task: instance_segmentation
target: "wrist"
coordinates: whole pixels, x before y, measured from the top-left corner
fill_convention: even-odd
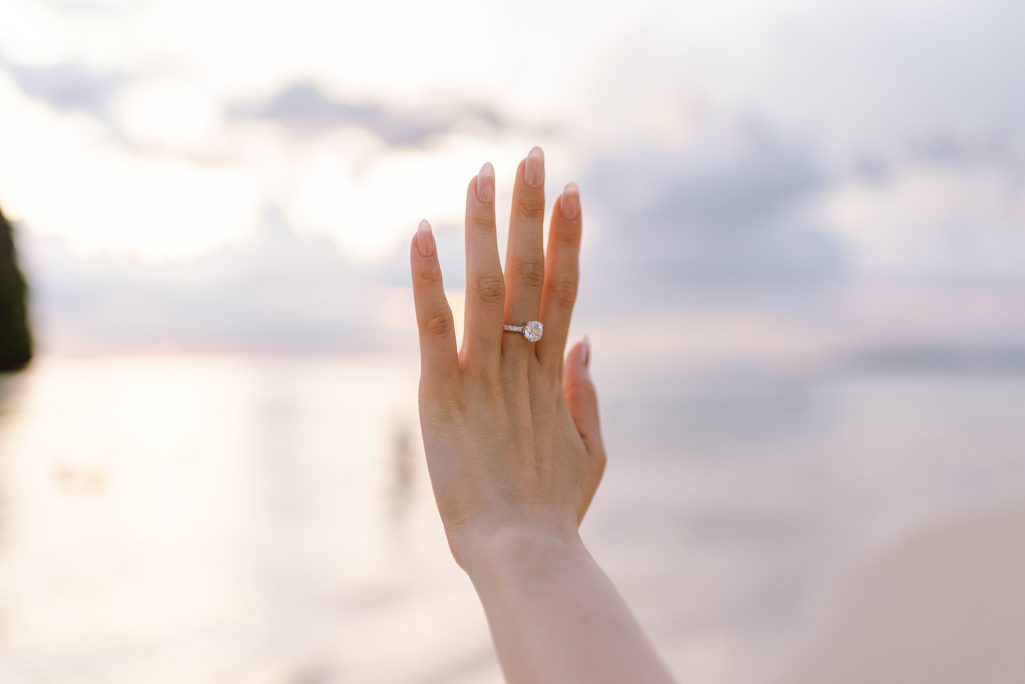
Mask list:
[[[513,575],[528,575],[540,573],[557,566],[588,556],[586,549],[575,528],[570,530],[528,525],[511,525],[479,533],[470,539],[464,539],[459,546],[453,545],[457,561],[475,584],[492,580],[507,579]]]

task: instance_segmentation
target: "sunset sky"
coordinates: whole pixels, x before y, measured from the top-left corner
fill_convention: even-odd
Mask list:
[[[1003,0],[814,3],[809,0],[604,3],[564,2],[243,2],[236,0],[4,0],[0,36],[0,204],[18,224],[44,350],[76,352],[152,349],[354,350],[407,346],[412,328],[406,268],[407,242],[420,217],[434,223],[456,306],[462,285],[461,217],[465,184],[485,160],[495,163],[502,203],[515,165],[534,143],[546,148],[550,202],[568,180],[580,181],[588,221],[579,330],[603,330],[609,349],[627,349],[624,321],[656,353],[690,350],[704,356],[846,348],[1001,347],[1025,345],[1025,91],[1020,86],[1025,4]]]

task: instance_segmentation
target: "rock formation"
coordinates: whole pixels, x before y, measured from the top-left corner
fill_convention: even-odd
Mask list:
[[[17,370],[27,365],[32,356],[32,341],[26,303],[27,287],[19,266],[14,241],[13,228],[0,209],[0,371]]]

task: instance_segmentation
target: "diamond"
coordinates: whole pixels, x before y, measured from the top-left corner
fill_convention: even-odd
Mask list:
[[[543,324],[539,321],[528,321],[523,327],[523,334],[526,339],[531,342],[537,342],[541,340],[543,333]]]

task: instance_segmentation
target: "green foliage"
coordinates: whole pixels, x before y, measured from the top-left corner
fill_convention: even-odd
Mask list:
[[[18,266],[12,226],[0,210],[0,371],[17,370],[28,364],[32,357],[33,346],[26,304],[27,287],[23,276]]]

